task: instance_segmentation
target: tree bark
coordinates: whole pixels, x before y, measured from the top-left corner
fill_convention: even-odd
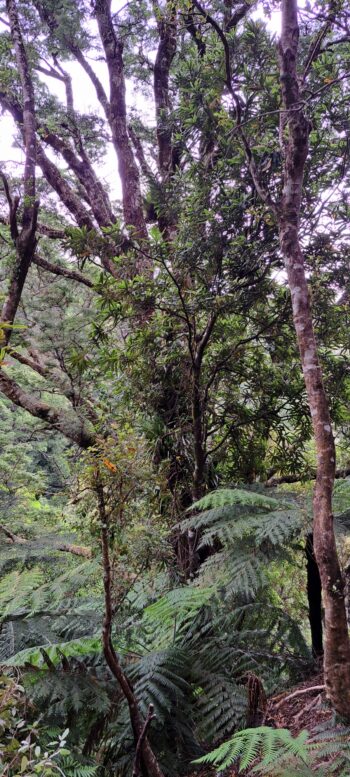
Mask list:
[[[105,55],[109,74],[110,100],[107,109],[107,117],[111,128],[113,141],[116,150],[122,189],[124,218],[127,226],[132,228],[132,236],[137,240],[148,241],[148,235],[143,213],[142,200],[138,167],[135,161],[128,133],[125,97],[125,83],[122,40],[117,37],[112,21],[110,3],[106,0],[96,0],[94,4],[94,10]],[[143,257],[140,261],[139,272],[152,270],[148,257]]]
[[[3,306],[0,322],[12,325],[14,321],[27,275],[36,248],[36,228],[39,203],[35,200],[36,190],[35,170],[36,158],[35,108],[33,87],[19,21],[15,0],[7,0],[6,5],[15,52],[17,68],[20,78],[23,101],[23,132],[25,147],[25,162],[23,180],[23,213],[20,231],[17,222],[17,212],[18,202],[13,204],[8,187],[6,191],[10,210],[11,233],[16,249],[16,257],[14,266],[10,279],[8,293]],[[8,327],[2,332],[1,345],[7,345],[12,330]]]
[[[279,47],[281,88],[288,135],[283,132],[282,149],[284,157],[284,172],[283,189],[279,212],[279,237],[291,294],[293,316],[313,428],[317,460],[317,469],[313,503],[314,527],[314,549],[322,584],[325,619],[324,673],[327,695],[336,711],[346,719],[350,720],[350,647],[345,608],[344,587],[338,558],[333,526],[332,497],[335,473],[335,448],[328,402],[324,387],[313,326],[311,306],[304,264],[304,259],[299,240],[299,225],[304,169],[308,151],[308,138],[310,126],[301,106],[297,68],[298,42],[299,36],[297,0],[282,0],[282,33]]]
[[[156,14],[159,37],[159,41],[154,68],[154,91],[156,114],[156,126],[158,146],[158,157],[159,169],[163,179],[166,180],[172,168],[173,149],[172,144],[172,133],[169,121],[170,100],[169,95],[169,76],[171,64],[176,51],[176,4],[171,0],[167,0],[164,14],[160,15],[156,7]]]

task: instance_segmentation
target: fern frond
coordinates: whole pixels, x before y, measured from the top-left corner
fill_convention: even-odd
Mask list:
[[[306,742],[309,735],[307,731],[302,731],[295,739],[287,729],[275,729],[262,726],[257,728],[246,729],[237,733],[228,741],[221,745],[210,753],[193,762],[198,763],[206,763],[213,764],[220,773],[239,759],[239,771],[242,772],[253,764],[260,755],[260,764],[254,768],[255,772],[262,767],[264,768],[275,762],[277,758],[284,758],[291,755],[307,764],[309,756]]]
[[[260,547],[267,543],[275,547],[285,544],[300,531],[303,521],[302,513],[296,503],[283,501],[279,502],[275,499],[249,491],[245,491],[238,489],[225,489],[206,496],[193,506],[197,508],[209,506],[209,508],[185,520],[182,524],[182,528],[195,530],[201,534],[200,547],[206,545],[213,546],[218,539],[222,546],[236,545],[238,540],[243,542],[252,539],[255,547]]]
[[[218,489],[206,495],[191,506],[188,510],[206,510],[210,508],[222,507],[228,505],[242,505],[246,507],[256,507],[270,510],[278,508],[280,503],[275,499],[250,490],[238,489],[226,489]]]
[[[11,612],[16,612],[21,609],[31,607],[33,591],[43,583],[44,579],[43,573],[39,567],[33,567],[32,569],[23,571],[15,570],[6,575],[0,579],[0,610],[2,618],[6,616]]]
[[[302,528],[303,518],[299,509],[291,507],[289,510],[282,509],[277,511],[272,511],[268,514],[255,519],[251,527],[254,531],[256,544],[260,545],[264,542],[269,541],[273,546],[280,545],[286,542]]]
[[[210,672],[205,669],[201,671],[198,665],[197,672],[199,686],[197,692],[197,702],[194,711],[199,739],[215,742],[230,734],[245,720],[246,716],[248,703],[246,690],[223,672]]]
[[[34,648],[30,648],[19,652],[10,658],[5,662],[7,666],[13,666],[22,667],[28,665],[39,668],[43,667],[45,663],[41,649],[44,648],[50,660],[54,665],[58,665],[61,661],[62,654],[66,657],[84,657],[101,654],[101,639],[99,635],[95,637],[86,638],[50,645],[45,644]]]
[[[70,756],[60,757],[59,762],[58,760],[59,765],[66,777],[95,777],[97,773],[99,768],[99,764],[94,764],[82,763],[77,760],[73,755],[68,755]]]
[[[199,609],[203,607],[213,596],[216,590],[212,587],[204,587],[202,588],[189,585],[171,590],[145,609],[143,619],[144,625],[148,628],[157,629],[157,637],[159,645],[159,631],[162,630],[166,642],[169,636],[169,628],[173,629],[175,624],[178,630],[184,622],[188,622],[195,617]]]
[[[187,696],[191,695],[191,689],[188,681],[189,673],[188,655],[183,651],[173,648],[142,656],[136,664],[130,667],[129,672],[131,678],[134,682],[135,691],[146,713],[149,703],[153,703],[160,720],[164,720],[164,713],[169,713],[173,707],[181,704]]]

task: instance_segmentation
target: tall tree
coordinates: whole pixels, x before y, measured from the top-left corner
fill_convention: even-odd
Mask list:
[[[309,148],[308,143],[310,124],[301,105],[302,96],[300,92],[297,69],[299,32],[298,17],[298,8],[296,0],[282,0],[282,32],[279,46],[281,87],[284,111],[281,115],[281,150],[284,159],[283,170],[283,189],[278,216],[280,241],[291,293],[293,316],[313,428],[317,460],[316,483],[314,493],[314,549],[322,584],[325,619],[324,671],[328,696],[336,710],[345,718],[349,718],[350,700],[350,645],[345,606],[344,584],[337,553],[333,523],[332,500],[335,472],[335,447],[329,405],[324,386],[313,323],[312,312],[299,231],[300,213],[302,201],[304,170]],[[317,57],[317,45],[311,57]],[[328,25],[332,18],[330,13]]]

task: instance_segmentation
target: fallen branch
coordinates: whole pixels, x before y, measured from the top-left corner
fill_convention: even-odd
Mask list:
[[[301,482],[309,480],[315,480],[316,476],[316,470],[312,469],[305,473],[288,474],[280,476],[271,476],[265,483],[265,487],[268,488],[274,487],[286,483],[292,483]],[[338,468],[335,473],[335,479],[340,479],[348,477],[350,474],[350,467],[349,466],[341,468]]]
[[[28,541],[26,539],[22,538],[17,535],[14,534],[9,530],[2,524],[0,524],[0,531],[1,531],[9,538],[12,543],[23,544],[24,544]]]
[[[276,709],[278,709],[286,702],[298,696],[305,695],[305,694],[317,691],[321,691],[325,689],[325,685],[323,684],[324,685],[319,685],[306,688],[300,689],[285,697],[276,705]]]
[[[55,550],[63,552],[67,552],[75,555],[80,556],[87,558],[92,558],[92,552],[91,548],[84,546],[77,545],[68,543],[63,543],[52,548],[52,550]],[[2,524],[0,524],[0,529],[8,538],[13,544],[27,544],[28,540],[19,536],[14,534],[9,530]]]
[[[321,698],[321,694],[316,695],[311,701],[304,706],[302,708],[294,718],[295,722],[299,722],[302,717],[311,710],[311,709],[319,704]]]
[[[63,544],[56,547],[55,549],[63,552],[67,552],[75,555],[80,556],[87,558],[92,558],[92,550],[88,547],[71,544]]]

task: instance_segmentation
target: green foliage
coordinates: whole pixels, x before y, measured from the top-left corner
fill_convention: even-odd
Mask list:
[[[219,563],[221,584],[225,586],[229,594],[243,594],[249,597],[267,584],[268,580],[266,573],[269,565],[273,559],[288,557],[292,544],[300,535],[305,523],[302,511],[294,500],[285,498],[278,500],[262,493],[239,489],[220,489],[207,495],[193,505],[191,510],[202,511],[182,522],[182,528],[199,534],[199,547],[209,547],[213,549],[212,554],[201,569],[201,573],[211,579]]]
[[[303,730],[295,739],[287,729],[275,729],[262,726],[251,729],[246,729],[235,734],[233,738],[220,746],[210,753],[197,760],[196,763],[213,763],[220,773],[239,759],[239,772],[243,771],[249,767],[260,757],[258,766],[252,771],[258,771],[262,768],[268,767],[270,771],[274,769],[277,760],[281,761],[294,755],[296,760],[307,761],[308,754],[305,744],[309,733]]]
[[[19,774],[28,775],[40,775],[47,777],[63,773],[70,777],[94,777],[97,773],[97,765],[70,752],[70,745],[66,743],[69,738],[69,728],[61,731],[56,731],[54,735],[39,719],[32,719],[26,708],[26,700],[23,686],[9,674],[1,674],[0,679],[0,730],[1,742],[0,763],[5,773],[11,777]]]
[[[229,740],[225,742],[211,752],[196,760],[195,763],[206,763],[214,765],[219,774],[233,764],[237,764],[239,773],[247,771],[247,774],[267,775],[271,777],[305,777],[315,772],[323,777],[329,777],[334,774],[344,777],[348,774],[348,766],[350,757],[349,736],[349,729],[338,727],[328,727],[321,733],[311,735],[307,730],[301,731],[297,736],[293,736],[288,729],[270,728],[265,725],[257,728],[247,729],[238,732]]]

